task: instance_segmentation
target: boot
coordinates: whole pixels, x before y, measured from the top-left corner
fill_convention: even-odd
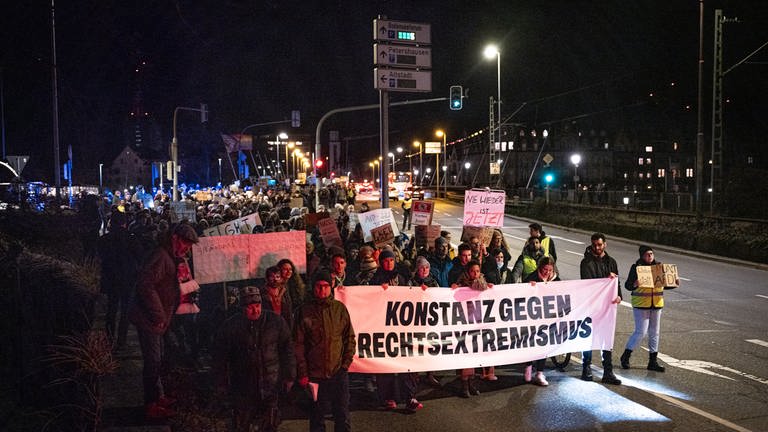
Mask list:
[[[462,380],[462,390],[459,395],[462,398],[469,398],[470,396],[470,388],[469,381],[468,379],[466,380]]]
[[[620,358],[621,366],[624,369],[629,369],[630,367],[630,363],[629,361],[631,356],[632,350],[626,349],[625,349],[623,354],[622,354]]]
[[[472,378],[471,378],[467,381],[468,385],[468,389],[470,394],[475,396],[480,395],[480,393],[478,389],[474,386]]]
[[[582,370],[581,379],[584,381],[593,381],[593,378],[591,370],[591,363],[589,363],[585,361],[582,365]]]
[[[662,366],[658,364],[657,359],[658,353],[656,352],[652,352],[650,353],[649,354],[649,361],[647,367],[648,370],[659,372],[665,372],[665,367]]]
[[[613,372],[612,359],[612,351],[602,351],[603,363],[603,367],[604,371],[603,376],[601,382],[605,384],[620,385],[621,381],[615,376]]]

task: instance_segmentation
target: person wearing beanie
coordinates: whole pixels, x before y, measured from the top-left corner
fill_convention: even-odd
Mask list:
[[[654,250],[650,247],[642,244],[639,248],[639,259],[631,267],[624,287],[631,292],[631,298],[635,327],[634,333],[630,336],[620,360],[623,369],[630,369],[630,358],[633,351],[647,334],[648,338],[649,359],[647,369],[658,372],[664,372],[665,368],[658,364],[658,355],[661,313],[664,306],[664,286],[639,286],[637,271],[637,266],[649,266],[659,264],[655,259]],[[675,285],[679,285],[678,279]],[[670,289],[675,287],[666,287]]]
[[[450,246],[449,241],[445,238],[441,236],[435,239],[434,244],[434,252],[427,257],[430,264],[430,273],[434,279],[438,281],[438,286],[447,287],[450,285],[448,278],[454,263],[449,254]]]
[[[324,405],[331,403],[336,431],[351,431],[349,408],[350,399],[348,370],[353,360],[355,349],[355,336],[348,310],[344,304],[331,297],[331,274],[321,270],[314,275],[312,282],[312,289],[314,300],[304,303],[299,310],[294,329],[294,349],[296,356],[299,385],[306,388],[310,382],[318,385],[318,399],[312,406],[309,414],[310,430],[324,430]],[[318,333],[324,337],[318,338]]]
[[[396,257],[395,253],[389,249],[383,249],[379,255],[379,267],[368,282],[368,285],[381,285],[385,290],[389,286],[407,286],[407,280],[397,268]]]
[[[275,313],[262,307],[262,290],[255,286],[247,286],[241,289],[240,297],[242,309],[242,313],[232,316],[223,323],[216,337],[213,352],[212,370],[216,385],[217,396],[224,397],[229,396],[233,409],[234,431],[251,431],[251,425],[258,426],[259,430],[276,431],[280,423],[278,400],[281,390],[289,391],[295,379],[296,363],[290,329],[287,322]]]
[[[358,260],[359,264],[357,266],[359,270],[355,277],[358,283],[362,285],[368,285],[371,278],[378,268],[378,264],[374,256],[374,249],[367,245],[360,247],[358,255]]]

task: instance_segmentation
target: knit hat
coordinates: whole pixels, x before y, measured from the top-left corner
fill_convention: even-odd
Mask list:
[[[440,236],[435,239],[435,247],[441,246],[447,243],[447,240],[443,237]]]
[[[383,249],[379,255],[379,262],[383,264],[384,259],[389,258],[396,258],[396,256],[393,251],[392,251],[388,249]]]
[[[641,258],[645,253],[649,251],[653,251],[654,250],[650,247],[645,245],[641,245],[639,248],[639,254]]]
[[[328,271],[322,270],[316,272],[312,280],[312,289],[314,289],[315,284],[319,281],[325,281],[329,283],[330,284],[332,283],[332,279],[331,275]]]
[[[373,256],[373,249],[369,246],[364,246],[360,248],[359,253],[360,263],[359,268],[361,272],[365,272],[369,271],[378,267],[377,263]]]
[[[250,304],[257,303],[261,303],[261,296],[259,288],[255,286],[247,286],[240,289],[240,299],[241,305],[246,306]]]

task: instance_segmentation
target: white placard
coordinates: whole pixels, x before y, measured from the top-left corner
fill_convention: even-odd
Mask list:
[[[465,192],[463,225],[481,227],[503,227],[505,204],[505,191],[482,190],[474,189]]]
[[[259,213],[253,213],[244,217],[211,227],[203,231],[203,235],[208,237],[213,236],[247,234],[251,234],[253,229],[257,225],[263,225],[258,214]]]
[[[395,222],[391,208],[386,208],[384,209],[376,209],[363,213],[358,213],[358,217],[364,234],[364,242],[373,241],[373,238],[371,234],[371,229],[388,224],[392,225],[392,230],[395,237],[399,235],[399,231],[396,222]]]

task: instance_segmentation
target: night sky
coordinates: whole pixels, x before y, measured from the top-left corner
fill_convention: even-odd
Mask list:
[[[342,107],[378,103],[378,92],[373,89],[372,21],[378,14],[394,20],[430,23],[432,27],[433,93],[392,93],[392,101],[448,96],[449,85],[458,84],[470,90],[462,111],[449,111],[447,101],[391,110],[392,145],[431,138],[435,128],[447,129],[450,140],[488,126],[489,97],[496,95],[496,62],[483,59],[482,50],[488,42],[497,42],[501,51],[501,85],[505,116],[526,104],[510,121],[529,127],[547,127],[578,116],[581,127],[599,128],[609,114],[612,128],[623,123],[623,116],[637,107],[654,111],[654,117],[680,124],[695,141],[699,2],[694,0],[650,1],[238,1],[122,1],[86,0],[56,2],[56,20],[62,164],[68,144],[72,144],[76,169],[95,168],[125,146],[124,128],[139,88],[144,110],[158,122],[163,140],[170,142],[173,107],[209,104],[211,122],[203,127],[191,112],[179,120],[181,142],[192,139],[213,141],[218,132],[237,133],[247,124],[289,119],[291,110],[301,110],[302,127],[297,129],[275,126],[252,131],[257,135],[273,135],[280,130],[314,136],[315,124],[325,112]],[[50,2],[34,0],[3,6],[0,21],[7,154],[32,155],[25,177],[52,181],[53,161],[51,94]],[[754,151],[765,169],[768,106],[768,47],[726,76],[725,89],[728,98],[726,130],[744,151]],[[725,69],[768,41],[768,1],[705,1],[705,135],[709,138],[713,9],[720,6],[727,17],[739,17],[740,23],[725,24]],[[342,137],[378,135],[377,110],[334,116],[323,128],[339,130]],[[378,140],[374,138],[349,151],[362,162],[373,158]]]

